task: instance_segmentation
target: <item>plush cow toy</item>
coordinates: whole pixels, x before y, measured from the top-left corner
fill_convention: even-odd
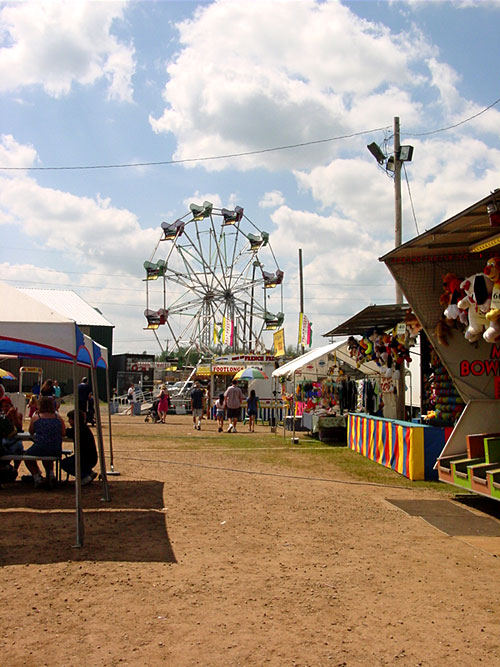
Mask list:
[[[464,334],[465,338],[471,343],[477,341],[483,334],[489,323],[486,317],[486,313],[490,308],[491,296],[493,284],[489,277],[483,273],[479,273],[468,277],[460,284],[460,288],[465,291],[466,296],[457,303],[458,308],[464,310],[468,311],[468,326]]]

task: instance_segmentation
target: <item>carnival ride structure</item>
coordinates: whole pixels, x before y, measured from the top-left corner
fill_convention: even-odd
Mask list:
[[[202,205],[192,204],[185,215],[171,223],[161,222],[162,233],[150,259],[144,262],[146,293],[146,329],[153,331],[161,348],[163,348],[158,332],[159,326],[167,326],[167,335],[177,349],[194,350],[205,356],[232,351],[265,352],[264,332],[279,329],[284,322],[283,305],[283,273],[280,269],[270,243],[269,233],[260,229],[246,216],[242,207],[237,206],[233,209],[215,208],[211,202],[205,201]],[[157,255],[167,246],[164,258]]]

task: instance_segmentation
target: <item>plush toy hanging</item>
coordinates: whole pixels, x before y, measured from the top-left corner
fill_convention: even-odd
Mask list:
[[[491,257],[488,261],[484,270],[485,275],[493,282],[491,294],[491,299],[490,310],[486,313],[486,317],[490,324],[482,336],[488,343],[494,343],[500,340],[500,257]]]
[[[440,297],[440,304],[445,307],[443,314],[447,320],[457,320],[457,319],[463,323],[467,323],[467,314],[456,305],[465,295],[464,290],[460,287],[462,279],[453,273],[448,273],[443,276],[443,292]]]
[[[468,326],[464,334],[465,338],[471,343],[479,340],[489,323],[486,317],[486,313],[490,308],[492,288],[493,284],[489,277],[483,273],[479,273],[468,277],[459,285],[465,292],[466,296],[457,303],[458,307],[468,312]]]

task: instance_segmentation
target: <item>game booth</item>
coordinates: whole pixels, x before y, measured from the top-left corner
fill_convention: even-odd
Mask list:
[[[324,336],[348,335],[348,348],[352,358],[361,370],[368,362],[378,370],[378,387],[374,387],[378,395],[378,401],[365,401],[357,412],[351,410],[347,417],[347,444],[352,450],[413,480],[438,478],[434,466],[436,459],[452,429],[444,418],[432,427],[418,418],[412,419],[415,404],[421,406],[427,388],[434,394],[436,372],[428,364],[422,365],[419,358],[429,358],[421,332],[422,327],[408,304],[370,305],[329,332]],[[397,391],[402,386],[407,388],[401,402],[407,419],[397,420]],[[404,376],[404,382],[399,382],[399,376]],[[416,351],[415,359],[410,355]]]
[[[382,257],[404,294],[434,350],[442,369],[441,375],[450,380],[465,407],[462,411],[457,401],[448,406],[448,414],[454,416],[453,429],[437,458],[435,466],[441,481],[500,500],[500,217],[500,192],[496,191],[463,211]]]
[[[368,362],[359,368],[349,352],[348,341],[346,339],[316,348],[290,361],[273,371],[272,376],[278,387],[276,392],[287,407],[288,415],[283,423],[285,436],[285,430],[292,431],[294,441],[296,431],[307,431],[321,440],[335,439],[345,442],[347,421],[347,413],[351,410],[356,410],[366,400],[370,400],[368,391],[363,390],[378,383],[380,371],[376,364]],[[372,391],[371,396],[376,397]]]

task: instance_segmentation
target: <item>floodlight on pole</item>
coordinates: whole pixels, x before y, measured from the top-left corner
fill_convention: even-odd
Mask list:
[[[378,145],[374,142],[373,142],[366,146],[369,151],[377,161],[379,164],[383,164],[386,160],[386,156]]]

